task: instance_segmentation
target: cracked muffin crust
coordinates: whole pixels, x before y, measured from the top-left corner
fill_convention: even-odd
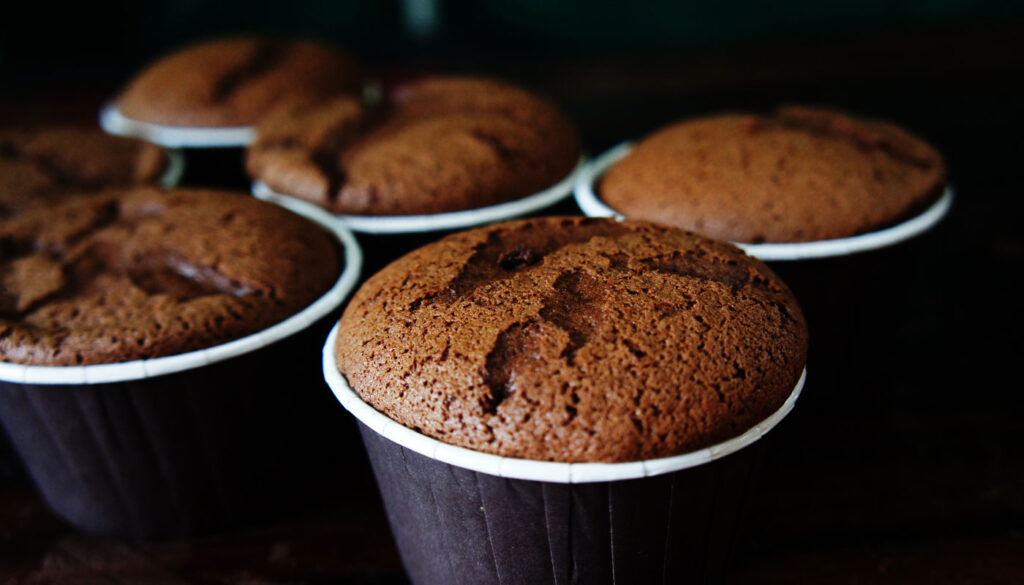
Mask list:
[[[166,154],[161,148],[137,139],[108,135],[98,128],[70,126],[0,131],[0,218],[15,215],[37,205],[46,205],[70,193],[156,182],[166,170],[168,162]]]
[[[566,462],[620,462],[668,456],[698,449],[741,434],[782,406],[798,380],[806,359],[807,333],[802,313],[788,289],[765,265],[732,246],[677,229],[648,223],[592,218],[539,218],[504,223],[455,234],[408,254],[369,279],[355,295],[340,321],[336,354],[340,371],[366,402],[403,425],[450,444],[504,456]]]
[[[200,190],[138,188],[77,197],[0,222],[0,360],[34,365],[72,365],[106,363],[164,356],[208,347],[259,331],[300,311],[331,288],[339,273],[341,261],[332,237],[309,221],[283,209],[240,194]]]
[[[487,206],[526,196],[550,187],[570,173],[580,156],[580,144],[576,128],[555,106],[529,92],[502,82],[478,78],[432,77],[404,84],[392,91],[383,105],[372,108],[353,98],[342,97],[319,103],[296,104],[278,109],[259,125],[257,139],[248,149],[247,164],[250,175],[278,192],[308,200],[337,213],[372,215],[402,215],[440,213]]]
[[[344,53],[319,43],[308,41],[243,38],[231,38],[211,41],[191,46],[158,60],[138,74],[117,99],[118,110],[126,117],[146,122],[174,126],[221,127],[254,125],[269,109],[291,100],[321,99],[339,93],[358,91],[361,82],[356,66]]]
[[[925,141],[888,122],[857,118],[830,110],[802,107],[783,107],[773,116],[729,114],[695,119],[669,126],[640,141],[625,158],[613,165],[600,180],[598,195],[610,206],[630,218],[654,220],[704,233],[715,238],[754,243],[811,241],[847,237],[887,227],[913,216],[939,197],[946,183],[943,157]]]

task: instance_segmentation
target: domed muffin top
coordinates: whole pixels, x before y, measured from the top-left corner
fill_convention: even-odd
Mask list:
[[[882,228],[903,221],[938,198],[945,184],[944,163],[939,153],[925,142],[891,123],[857,118],[829,110],[787,106],[772,116],[726,114],[689,120],[664,128],[638,143],[626,157],[612,166],[599,181],[598,196],[607,204],[627,217],[664,222],[726,240],[757,243],[810,241],[846,237]]]
[[[166,154],[161,148],[137,139],[108,135],[98,128],[70,126],[56,126],[28,129],[0,131],[0,217],[14,215],[36,205],[49,204],[54,200],[71,193],[157,181],[167,169],[168,161]]]
[[[292,100],[318,99],[339,93],[359,91],[360,79],[356,66],[345,53],[312,41],[245,38],[230,38],[216,40],[190,46],[156,61],[137,75],[118,97],[117,106],[122,115],[140,121],[172,126],[223,127],[254,125],[269,109]]]
[[[431,77],[400,85],[389,93],[383,104],[370,107],[353,98],[339,98],[319,103],[297,104],[277,110],[258,127],[258,139],[249,148],[247,164],[251,176],[281,193],[303,198],[338,213],[370,215],[404,215],[437,213],[482,207],[530,195],[551,186],[572,172],[580,153],[579,137],[572,123],[552,104],[522,89],[495,80],[453,77]]]
[[[117,362],[170,355],[212,346],[261,330],[300,311],[327,291],[338,277],[341,260],[330,235],[309,221],[286,210],[243,195],[215,191],[136,188],[68,199],[47,209],[37,209],[0,222],[0,360],[34,365],[74,365]]]
[[[787,287],[763,264],[734,247],[680,230],[648,223],[590,218],[538,218],[504,223],[455,234],[406,255],[369,279],[354,297],[340,321],[336,353],[340,371],[366,402],[401,424],[447,443],[501,456],[568,462],[622,462],[686,453],[739,435],[780,408],[797,383],[806,359],[807,333],[802,313]]]

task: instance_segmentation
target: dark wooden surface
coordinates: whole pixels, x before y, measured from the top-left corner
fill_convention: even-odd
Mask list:
[[[730,583],[1024,583],[1024,448],[1020,422],[1023,403],[1018,373],[1023,349],[1020,275],[1024,260],[1021,193],[1024,182],[1024,115],[1014,85],[1024,71],[1024,25],[1007,23],[989,26],[782,43],[685,53],[554,60],[540,65],[511,55],[496,55],[489,71],[538,87],[562,102],[579,121],[594,153],[684,116],[730,108],[767,109],[782,101],[826,103],[899,121],[935,142],[946,155],[957,199],[949,218],[931,233],[896,248],[840,261],[776,266],[805,304],[813,335],[808,385],[795,411],[776,431],[751,500]],[[184,542],[132,543],[79,536],[50,516],[4,443],[0,443],[0,584],[41,583],[405,583],[367,465],[353,464],[336,496],[302,503],[292,514],[231,533]],[[89,120],[112,86],[11,94],[1,99],[5,125],[28,120]],[[440,64],[453,69],[480,69],[479,61],[449,57]],[[339,450],[361,450],[357,442],[321,449],[325,466]],[[410,67],[379,63],[390,74],[436,65],[425,61]]]

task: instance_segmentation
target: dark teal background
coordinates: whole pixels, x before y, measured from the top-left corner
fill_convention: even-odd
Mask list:
[[[29,1],[16,12],[5,15],[0,30],[0,78],[4,86],[46,86],[51,79],[107,79],[126,74],[156,56],[189,41],[225,34],[254,32],[317,37],[352,49],[369,62],[419,57],[468,62],[499,55],[592,56],[739,44],[777,39],[798,39],[964,25],[1024,18],[1024,3],[993,0],[870,0],[831,2],[796,0],[773,2],[742,0],[715,2],[528,0],[514,2],[459,0],[441,1],[441,25],[434,37],[412,40],[403,23],[403,3],[394,0],[244,1],[163,0],[156,2],[83,2],[65,5]]]

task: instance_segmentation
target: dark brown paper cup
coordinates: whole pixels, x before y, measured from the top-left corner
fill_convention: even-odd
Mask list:
[[[953,189],[947,186],[940,198],[919,214],[894,226],[850,237],[806,242],[752,244],[744,242],[732,242],[748,254],[764,261],[787,261],[837,257],[879,249],[894,245],[926,232],[942,220],[952,205]],[[632,144],[628,142],[613,148],[592,160],[577,176],[574,193],[577,203],[586,215],[596,217],[626,217],[602,201],[597,195],[596,186],[604,172],[630,152]]]
[[[442,443],[396,423],[361,400],[338,371],[334,354],[337,326],[323,349],[324,376],[340,403],[358,419],[398,548],[409,576],[416,585],[459,584],[708,583],[717,581],[723,573],[756,455],[755,443],[792,409],[803,385],[803,375],[783,407],[743,435],[698,451],[672,457],[625,463],[558,463],[498,457]]]
[[[336,284],[313,304],[287,320],[249,336],[206,349],[154,359],[86,366],[54,367],[0,363],[0,420],[39,490],[56,513],[83,531],[115,536],[141,538],[186,536],[218,530],[272,513],[279,504],[296,499],[293,489],[309,480],[310,466],[303,464],[322,429],[345,422],[331,419],[330,395],[322,389],[315,353],[329,324],[336,320],[339,306],[357,282],[362,255],[352,235],[320,209],[310,206],[298,211],[335,234],[344,249],[345,267]]]

